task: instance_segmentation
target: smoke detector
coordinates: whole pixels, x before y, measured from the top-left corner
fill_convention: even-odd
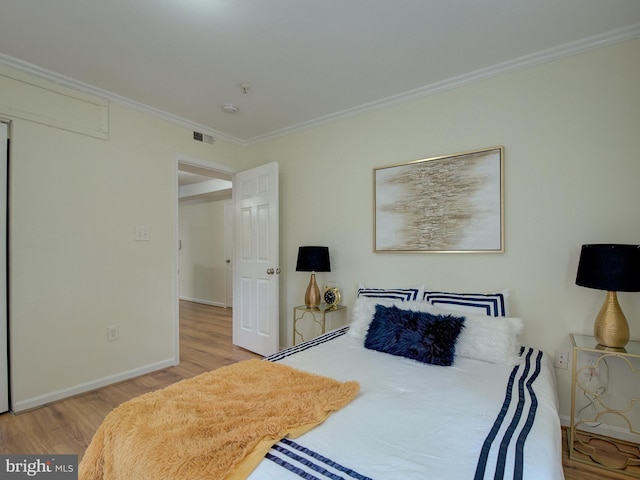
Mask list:
[[[237,112],[238,111],[238,107],[233,104],[229,103],[227,103],[221,106],[222,111],[229,114],[233,114]]]

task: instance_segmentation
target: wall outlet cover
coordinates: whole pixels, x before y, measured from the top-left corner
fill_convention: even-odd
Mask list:
[[[564,351],[556,351],[554,364],[555,368],[562,369],[568,369],[569,353]]]

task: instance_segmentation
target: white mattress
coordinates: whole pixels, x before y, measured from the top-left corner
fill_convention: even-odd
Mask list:
[[[381,479],[464,479],[505,478],[541,480],[563,478],[561,458],[561,431],[557,408],[555,373],[548,358],[536,349],[524,347],[521,364],[513,368],[458,357],[452,367],[427,365],[403,358],[365,349],[360,341],[345,334],[343,328],[268,358],[300,369],[342,380],[357,380],[362,387],[358,397],[343,409],[333,414],[321,425],[296,439],[286,439],[275,446],[249,478],[255,480],[366,478]]]

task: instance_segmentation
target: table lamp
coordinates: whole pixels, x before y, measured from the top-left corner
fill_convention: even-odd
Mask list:
[[[595,321],[594,328],[594,335],[599,345],[610,348],[621,349],[625,346],[629,339],[629,330],[626,318],[619,305],[616,291],[636,292],[640,290],[640,245],[608,244],[588,244],[582,246],[576,280],[576,285],[607,291],[605,301]]]
[[[329,251],[328,247],[318,246],[301,246],[298,253],[296,271],[311,272],[310,280],[305,295],[305,304],[307,308],[317,308],[320,303],[320,291],[315,278],[315,272],[330,272],[330,266]]]

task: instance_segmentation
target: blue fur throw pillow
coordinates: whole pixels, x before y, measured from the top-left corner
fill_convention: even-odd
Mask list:
[[[422,362],[435,365],[448,366],[452,365],[455,357],[455,347],[457,339],[464,325],[464,318],[451,315],[436,315],[425,312],[416,312],[409,310],[403,310],[395,306],[386,307],[382,305],[377,305],[375,314],[370,324],[364,343],[365,348],[408,358]]]

